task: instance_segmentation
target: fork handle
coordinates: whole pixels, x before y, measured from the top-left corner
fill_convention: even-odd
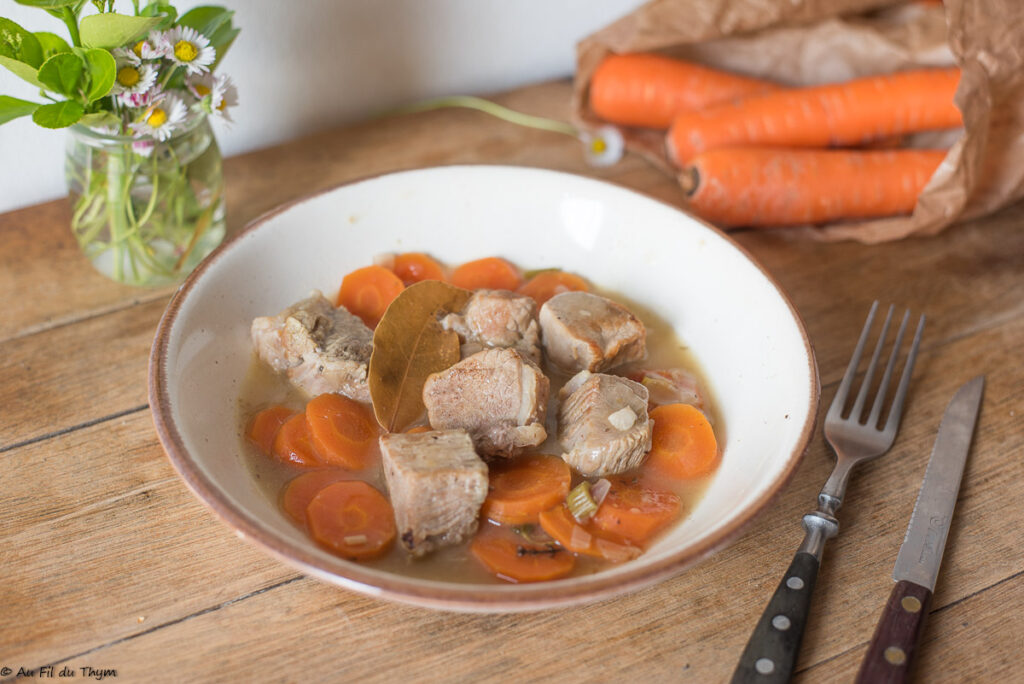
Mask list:
[[[819,569],[819,559],[811,553],[801,550],[796,553],[787,571],[767,605],[742,654],[732,679],[733,684],[771,684],[788,682],[791,677],[799,652],[810,608],[811,596]]]

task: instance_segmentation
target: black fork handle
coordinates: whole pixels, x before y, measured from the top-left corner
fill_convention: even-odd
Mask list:
[[[800,549],[795,555],[789,567],[763,612],[741,656],[731,681],[735,684],[781,684],[790,680],[797,660],[811,604],[811,597],[819,569],[819,559],[812,554]]]

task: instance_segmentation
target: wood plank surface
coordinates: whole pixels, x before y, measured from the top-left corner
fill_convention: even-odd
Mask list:
[[[162,454],[146,403],[146,365],[153,332],[171,290],[141,290],[118,286],[93,273],[70,237],[63,201],[0,215],[0,291],[10,308],[0,324],[0,569],[0,668],[56,667],[117,669],[118,681],[509,681],[724,681],[802,535],[799,522],[828,475],[832,457],[819,434],[785,491],[735,543],[690,570],[652,588],[584,607],[518,615],[456,615],[387,603],[316,582],[239,540],[188,492]],[[1012,680],[1024,636],[1021,576],[1024,572],[1024,511],[1006,502],[1024,494],[1024,369],[1020,350],[1024,337],[1024,207],[1012,207],[994,216],[960,225],[937,237],[875,246],[817,243],[787,233],[747,231],[735,235],[789,293],[808,328],[822,373],[824,413],[871,300],[893,301],[929,315],[927,332],[903,426],[892,452],[856,471],[840,516],[841,535],[828,546],[798,667],[797,681],[849,681],[855,673],[891,585],[890,575],[943,410],[956,387],[979,372],[989,375],[985,398],[916,675],[922,681]],[[226,164],[230,230],[279,204],[354,178],[433,164],[506,163],[565,170],[600,177],[680,206],[682,196],[673,180],[634,157],[600,172],[585,166],[578,143],[565,136],[523,129],[469,111],[442,111],[381,119],[230,159]],[[515,91],[498,99],[520,111],[565,118],[570,85],[558,81]]]

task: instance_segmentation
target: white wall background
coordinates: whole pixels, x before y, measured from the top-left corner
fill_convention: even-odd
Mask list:
[[[231,75],[239,87],[240,101],[232,128],[218,128],[218,138],[226,155],[234,154],[270,145],[361,118],[380,110],[429,97],[451,94],[484,94],[573,73],[575,42],[641,4],[643,0],[286,0],[182,0],[176,4],[182,13],[196,4],[221,4],[236,10],[235,22],[243,31],[218,70]],[[62,196],[65,192],[62,169],[65,132],[39,129],[26,117],[0,126],[0,212]],[[39,10],[4,0],[0,13],[32,31],[46,30],[67,37],[63,23]],[[31,86],[0,68],[0,94],[39,100]],[[131,12],[129,0],[118,0],[117,9]]]

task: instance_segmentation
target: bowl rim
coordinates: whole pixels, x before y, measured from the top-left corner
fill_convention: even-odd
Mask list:
[[[197,498],[237,535],[305,574],[368,595],[431,608],[472,612],[503,612],[538,610],[600,600],[644,588],[690,567],[737,539],[791,480],[808,449],[815,430],[820,399],[820,380],[813,346],[800,315],[777,280],[749,251],[720,229],[662,200],[608,181],[579,174],[527,166],[488,164],[452,164],[378,173],[349,180],[297,198],[265,211],[221,244],[197,266],[174,293],[159,322],[150,354],[148,373],[148,398],[157,435],[174,469]],[[291,208],[333,192],[341,188],[389,176],[430,172],[438,169],[479,171],[488,169],[556,175],[598,184],[605,184],[676,211],[725,240],[763,274],[790,311],[800,333],[809,364],[810,400],[801,433],[779,476],[745,511],[699,544],[615,575],[600,572],[571,583],[558,581],[512,585],[483,585],[431,582],[394,573],[372,572],[356,563],[348,562],[345,576],[332,571],[306,549],[274,534],[233,504],[193,461],[172,415],[168,389],[167,358],[172,330],[182,306],[204,274],[244,237]]]

